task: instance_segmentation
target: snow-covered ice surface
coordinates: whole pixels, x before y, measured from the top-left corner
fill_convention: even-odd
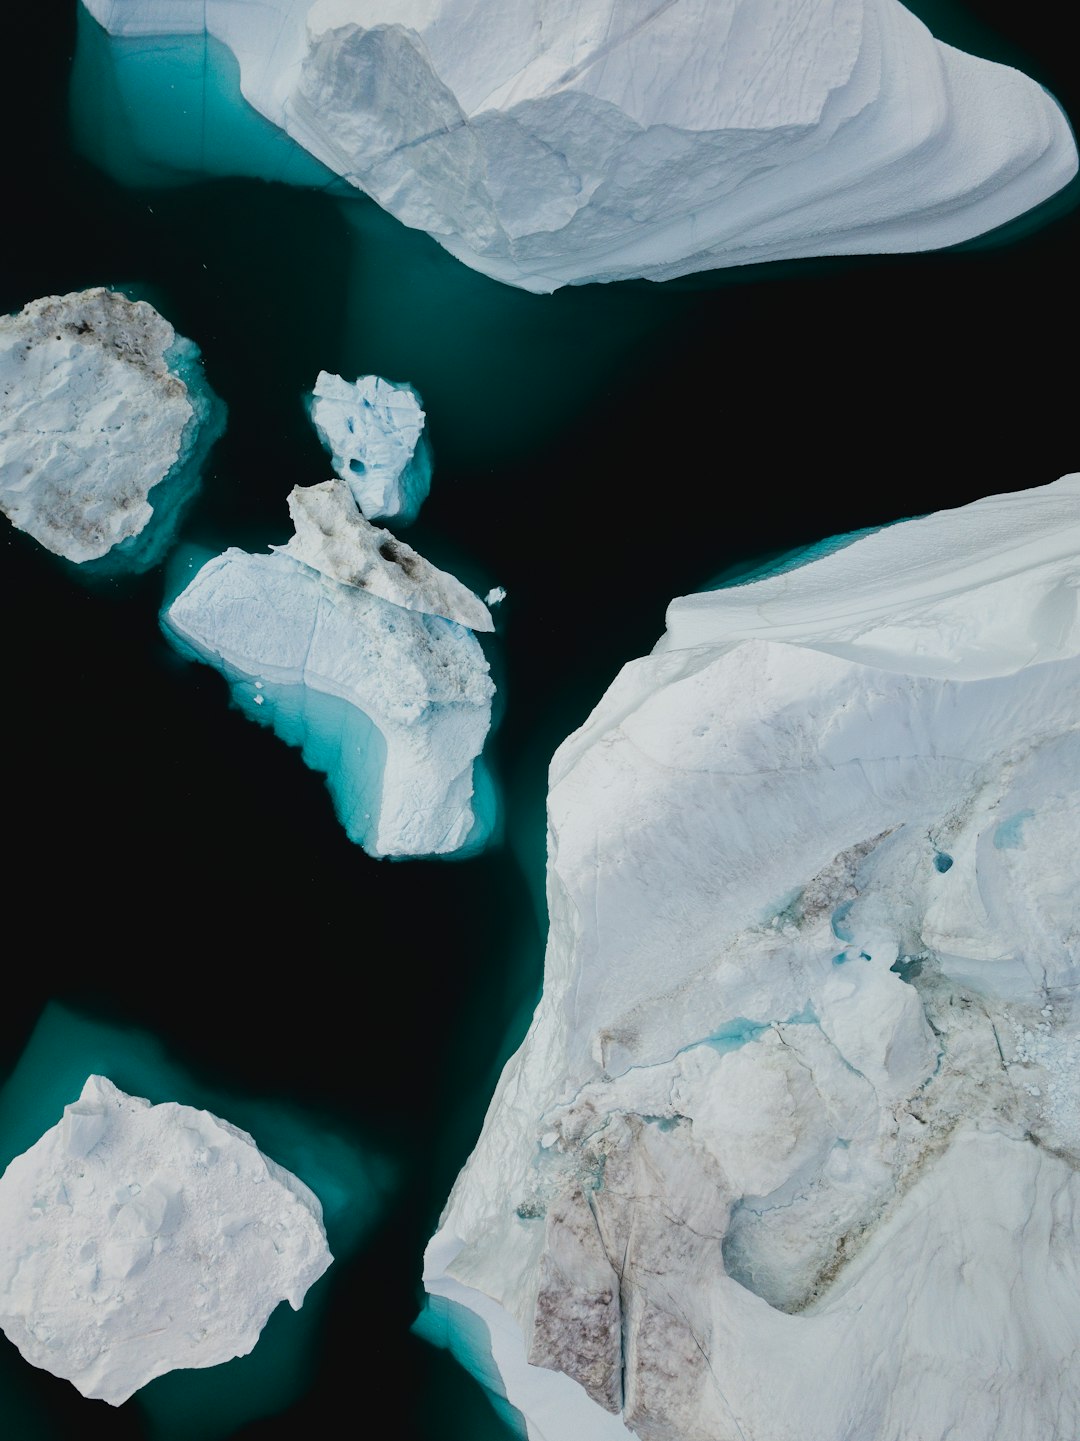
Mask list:
[[[1077,855],[1080,850],[1080,475],[1035,488],[883,529],[791,572],[675,601],[655,652],[626,666],[589,719],[554,756],[549,797],[549,936],[543,997],[525,1042],[503,1072],[478,1145],[458,1180],[426,1258],[427,1334],[442,1337],[525,1414],[531,1441],[613,1441],[632,1432],[649,1441],[1038,1441],[1080,1434],[1080,1178]]]
[[[176,1368],[205,1368],[251,1352],[272,1310],[284,1299],[298,1311],[308,1289],[331,1264],[319,1201],[301,1181],[261,1153],[250,1135],[207,1112],[177,1103],[156,1104],[127,1095],[104,1077],[93,1075],[56,1125],[10,1164],[0,1180],[0,1325],[28,1361],[72,1382],[82,1394],[119,1405],[150,1380]]]
[[[239,707],[301,749],[309,766],[326,773],[337,813],[349,836],[375,856],[445,855],[478,849],[491,831],[493,803],[479,757],[490,726],[494,685],[476,635],[456,618],[466,596],[474,604],[477,624],[490,614],[475,595],[361,517],[344,483],[336,480],[291,492],[290,507],[297,529],[294,540],[264,556],[230,549],[206,563],[161,615],[166,636],[182,651],[214,665],[227,677]]]
[[[197,346],[180,336],[150,304],[100,288],[32,301],[18,315],[0,317],[0,507],[15,524],[53,552],[78,564],[98,560],[111,551],[118,568],[143,569],[159,561],[174,535],[183,503],[192,496],[207,449],[222,427],[224,410],[203,379]]]
[[[391,382],[376,376],[363,376],[351,384],[339,376],[320,371],[311,399],[311,419],[320,438],[331,454],[334,472],[348,485],[360,509],[369,520],[383,518],[406,523],[414,520],[431,486],[431,455],[424,428],[425,415],[413,386]]]
[[[941,45],[897,0],[833,0],[809,8],[798,0],[526,0],[262,0],[83,0],[91,14],[115,35],[209,32],[234,50],[246,99],[317,157],[409,225],[425,230],[465,263],[510,284],[547,292],[567,283],[641,276],[660,279],[715,267],[802,256],[925,250],[962,241],[1008,221],[1054,193],[1076,173],[1076,150],[1068,124],[1053,99],[1025,75]]]

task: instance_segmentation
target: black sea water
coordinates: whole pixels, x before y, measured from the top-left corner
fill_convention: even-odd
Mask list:
[[[105,283],[150,300],[202,350],[208,379],[230,413],[182,535],[188,549],[259,548],[288,538],[287,491],[330,474],[302,403],[320,369],[410,381],[423,396],[434,453],[433,491],[407,540],[480,591],[507,587],[489,652],[501,701],[490,757],[500,792],[497,843],[462,863],[376,863],[344,838],[322,780],[292,750],[230,706],[223,679],[172,654],[157,627],[166,571],[88,582],[7,526],[3,532],[6,962],[0,1022],[0,1165],[54,1121],[92,1068],[128,1091],[216,1108],[321,1190],[338,1259],[298,1317],[279,1310],[249,1361],[159,1381],[115,1412],[0,1348],[0,1417],[12,1441],[92,1435],[172,1441],[384,1433],[395,1441],[493,1441],[513,1434],[468,1374],[414,1335],[423,1248],[478,1131],[500,1065],[522,1036],[542,982],[545,767],[556,744],[584,719],[622,664],[655,643],[668,599],[848,531],[1047,482],[1079,466],[1073,379],[1067,365],[1078,233],[1076,187],[998,236],[938,254],[762,266],[659,285],[632,283],[529,296],[477,275],[343,186],[241,105],[232,60],[209,41],[116,47],[68,2],[6,17],[4,311],[42,296]],[[943,39],[1026,70],[1080,114],[1065,14],[970,0],[912,5]]]

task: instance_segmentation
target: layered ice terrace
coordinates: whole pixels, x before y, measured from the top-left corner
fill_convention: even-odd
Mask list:
[[[543,997],[527,1037],[501,1077],[478,1146],[458,1180],[427,1256],[428,1331],[474,1355],[477,1318],[489,1331],[492,1382],[526,1418],[530,1441],[743,1437],[743,1441],[950,1436],[950,1441],[1042,1441],[1080,1428],[1079,1176],[1080,934],[1074,863],[1080,841],[1080,476],[998,497],[880,530],[792,572],[675,601],[655,652],[626,666],[585,725],[554,756],[549,797],[549,936]]]

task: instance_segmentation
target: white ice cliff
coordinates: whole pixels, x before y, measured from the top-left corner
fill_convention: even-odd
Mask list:
[[[0,507],[13,523],[55,553],[77,563],[95,560],[143,533],[157,510],[175,523],[179,504],[197,481],[198,460],[220,426],[223,408],[203,381],[197,346],[180,336],[150,304],[100,288],[32,301],[17,315],[0,317]],[[137,564],[153,564],[171,537],[159,534],[154,548],[126,549]]]
[[[347,483],[361,511],[369,519],[396,519],[402,523],[413,520],[430,489],[431,469],[430,449],[424,433],[425,415],[415,390],[407,384],[396,384],[375,376],[361,376],[354,384],[326,371],[319,373],[311,400],[311,418],[320,438],[331,454],[334,472]]]
[[[490,616],[480,599],[397,540],[362,520],[344,483],[336,480],[292,491],[289,502],[297,533],[290,543],[261,556],[230,549],[206,563],[162,614],[165,633],[179,648],[222,670],[243,710],[301,748],[308,765],[326,772],[339,817],[348,834],[373,855],[402,857],[453,853],[477,844],[491,819],[478,760],[490,726],[494,689],[482,649],[463,615],[490,630]]]
[[[298,1311],[308,1289],[331,1264],[319,1202],[306,1185],[261,1153],[250,1135],[205,1111],[176,1103],[158,1104],[127,1095],[102,1076],[89,1077],[78,1100],[65,1107],[63,1118],[10,1164],[0,1180],[0,1326],[29,1362],[72,1382],[82,1394],[119,1405],[150,1380],[173,1369],[209,1367],[251,1352],[272,1310],[284,1299]]]
[[[659,279],[716,267],[801,256],[925,250],[961,241],[1006,222],[1054,193],[1076,172],[1076,149],[1067,123],[1053,99],[1023,74],[941,45],[897,0],[678,0],[265,0],[257,6],[228,0],[83,0],[92,15],[114,34],[201,33],[204,27],[237,55],[244,97],[317,157],[409,225],[427,231],[459,259],[493,277],[538,292],[569,283],[640,276]]]
[[[1080,1035],[1075,1001],[1080,972],[1080,616],[1080,475],[889,527],[791,572],[673,602],[655,652],[626,666],[584,726],[561,746],[550,767],[548,892],[550,924],[543,997],[526,1039],[502,1075],[479,1142],[456,1185],[426,1259],[427,1331],[490,1371],[540,1441],[889,1441],[1041,1441],[1080,1434]]]

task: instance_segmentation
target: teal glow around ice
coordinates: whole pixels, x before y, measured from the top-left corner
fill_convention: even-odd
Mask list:
[[[340,183],[334,175],[240,97],[239,68],[229,48],[208,35],[111,38],[79,4],[77,46],[71,82],[71,115],[74,135],[84,154],[127,186],[156,186],[185,183],[202,176],[246,176],[312,186]]]
[[[250,1132],[263,1153],[301,1178],[319,1198],[335,1266],[311,1289],[299,1313],[279,1304],[251,1354],[216,1367],[177,1371],[156,1379],[137,1393],[135,1401],[145,1412],[147,1432],[156,1441],[217,1441],[258,1418],[281,1413],[307,1390],[314,1374],[336,1266],[353,1254],[380,1214],[391,1186],[390,1168],[380,1158],[364,1155],[354,1139],[332,1124],[290,1105],[223,1093],[200,1083],[172,1060],[161,1045],[147,1033],[90,1019],[52,1003],[43,1013],[15,1069],[0,1092],[0,1170],[60,1120],[64,1106],[78,1097],[88,1074],[104,1074],[123,1090],[155,1102],[174,1101],[202,1108]]]
[[[496,1414],[513,1435],[523,1438],[527,1435],[524,1417],[507,1399],[500,1374],[492,1357],[490,1332],[485,1322],[470,1309],[446,1297],[427,1295],[423,1309],[412,1327],[414,1334],[433,1345],[448,1350],[454,1358],[482,1387]]]
[[[169,623],[168,608],[209,557],[202,549],[188,548],[175,556],[167,575],[165,602],[159,616],[164,637],[183,658],[210,665],[227,680],[232,701],[245,717],[267,727],[289,745],[298,748],[307,767],[325,776],[337,818],[351,841],[375,857],[383,856],[377,844],[387,749],[384,735],[366,713],[349,701],[299,683],[270,681],[227,664],[218,655],[196,648]],[[501,809],[497,788],[485,759],[494,729],[494,719],[487,733],[484,752],[472,766],[471,826],[465,840],[454,851],[387,857],[391,859],[434,859],[453,862],[474,856],[500,835]],[[432,618],[434,624],[456,625],[452,621]]]
[[[739,562],[724,569],[704,586],[702,590],[714,590],[744,585],[790,572],[846,548],[864,537],[875,533],[886,527],[870,526],[825,538],[807,545],[776,552]]]
[[[177,459],[163,478],[149,490],[147,498],[154,514],[139,533],[128,537],[98,559],[79,563],[63,561],[68,570],[88,580],[109,580],[120,576],[142,573],[162,563],[176,540],[182,520],[201,489],[202,477],[211,449],[225,430],[227,408],[206,381],[198,345],[179,336],[164,357],[170,371],[185,383],[193,412],[181,434]],[[133,290],[129,298],[141,298]]]

